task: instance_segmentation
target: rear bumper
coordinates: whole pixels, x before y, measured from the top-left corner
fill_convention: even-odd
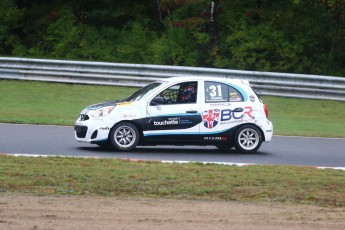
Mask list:
[[[268,119],[267,122],[264,127],[263,131],[265,139],[264,141],[268,142],[272,140],[273,132],[273,126],[272,121],[271,123]]]

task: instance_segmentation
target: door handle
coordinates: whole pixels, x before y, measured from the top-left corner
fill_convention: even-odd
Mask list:
[[[186,113],[197,113],[197,111],[195,110],[190,110],[186,111]]]

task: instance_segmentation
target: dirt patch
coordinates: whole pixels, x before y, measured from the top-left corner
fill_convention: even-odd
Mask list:
[[[259,204],[216,201],[184,200],[145,199],[90,196],[37,196],[18,194],[0,194],[0,229],[10,230],[15,229],[49,229],[53,230],[86,229],[174,229],[237,229],[255,230],[262,229],[268,230],[287,229],[345,229],[345,208],[328,208],[303,205]]]

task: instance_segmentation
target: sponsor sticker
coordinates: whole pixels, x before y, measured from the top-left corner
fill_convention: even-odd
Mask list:
[[[227,137],[222,136],[224,137],[215,137],[207,136],[209,137],[204,137],[204,141],[226,141],[227,139]]]
[[[242,97],[237,93],[239,92],[230,92],[230,100],[231,102],[235,102],[238,101],[236,102],[242,101]]]
[[[134,114],[124,114],[121,116],[125,119],[135,118],[138,116]]]
[[[242,107],[240,107],[233,109],[213,109],[207,110],[202,113],[203,122],[205,127],[209,129],[211,129],[215,127],[219,124],[220,125],[226,125],[236,123],[242,123],[248,121],[249,121],[254,118],[252,114],[253,109],[249,106]]]
[[[229,102],[225,102],[227,103],[212,103],[211,102],[210,107],[216,107],[214,108],[219,107],[229,106],[232,104]]]
[[[116,104],[118,105],[116,106],[128,106],[132,104],[132,102],[121,102]]]
[[[202,114],[203,122],[205,127],[211,129],[218,125],[219,118],[220,114],[220,110],[218,109],[212,109],[210,110],[204,111]]]
[[[179,118],[175,117],[176,118],[169,118],[162,120],[157,121],[153,121],[153,125],[156,126],[165,126],[176,125],[180,124]]]

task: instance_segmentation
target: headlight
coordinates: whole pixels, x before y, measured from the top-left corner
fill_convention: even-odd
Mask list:
[[[115,107],[116,106],[108,106],[98,109],[89,111],[89,113],[88,114],[95,118],[107,116]]]

